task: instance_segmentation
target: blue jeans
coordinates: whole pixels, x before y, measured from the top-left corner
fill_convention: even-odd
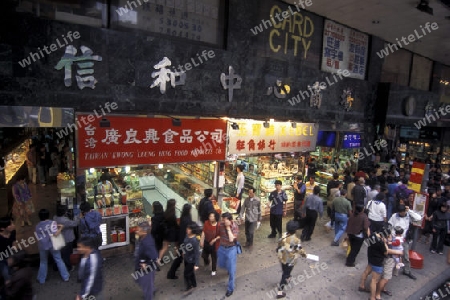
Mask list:
[[[218,257],[218,263],[220,268],[223,268],[227,270],[229,274],[228,284],[227,291],[234,291],[235,283],[235,278],[237,258],[237,250],[236,246],[231,247],[227,248],[220,246],[217,253]]]
[[[347,214],[339,213],[335,213],[335,235],[334,242],[338,242],[339,240],[346,230],[348,219]]]
[[[45,283],[46,277],[47,277],[48,261],[48,256],[49,252],[51,253],[55,262],[56,263],[62,278],[65,281],[69,280],[70,276],[65,265],[63,259],[62,261],[60,250],[56,251],[56,250],[51,249],[49,250],[39,250],[40,258],[40,264],[37,279],[41,284]]]
[[[154,294],[153,296],[154,290],[155,272],[153,271],[143,276],[140,276],[137,280],[137,282],[141,288],[143,292],[144,296],[143,300],[152,300],[154,296]]]

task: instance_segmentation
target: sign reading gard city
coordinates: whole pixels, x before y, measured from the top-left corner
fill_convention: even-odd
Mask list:
[[[234,122],[238,124],[239,129],[235,130],[230,127],[228,131],[229,137],[228,150],[228,154],[247,154],[270,153],[293,152],[300,152],[311,151],[315,149],[317,139],[317,135],[319,126],[313,123],[295,123],[295,129],[290,122],[276,122],[266,123],[265,127],[262,121],[248,120],[230,120],[230,124]]]

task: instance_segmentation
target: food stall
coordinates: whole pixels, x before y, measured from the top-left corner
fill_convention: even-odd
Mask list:
[[[174,119],[166,117],[126,116],[108,116],[108,127],[103,127],[99,121],[89,122],[86,127],[78,129],[77,142],[80,146],[78,161],[78,168],[84,170],[87,198],[102,214],[106,225],[102,230],[108,238],[103,248],[119,246],[129,243],[133,237],[132,233],[137,225],[152,215],[152,203],[157,200],[165,207],[168,199],[175,199],[178,218],[185,203],[194,204],[192,211],[193,219],[197,220],[197,212],[195,206],[203,196],[204,189],[213,188],[217,175],[215,166],[217,161],[225,159],[225,149],[226,121],[219,119],[200,119],[196,118]],[[96,207],[97,194],[96,188],[102,173],[99,168],[108,168],[108,175],[115,191],[109,195],[104,195],[109,199],[107,207]],[[115,241],[114,234],[124,231],[125,241]]]
[[[305,160],[304,153],[315,149],[318,128],[317,124],[307,123],[283,122],[267,122],[252,120],[240,120],[230,120],[230,124],[234,123],[238,125],[237,129],[229,128],[229,142],[227,163],[225,165],[225,181],[224,192],[231,196],[235,196],[236,168],[239,164],[244,166],[245,183],[244,188],[254,187],[256,195],[261,199],[262,209],[262,214],[267,216],[270,212],[269,193],[276,189],[274,184],[276,180],[282,180],[282,188],[288,194],[287,210],[293,210],[293,191],[292,186],[296,175],[302,174]],[[227,197],[221,207],[223,211],[236,212],[236,200]]]

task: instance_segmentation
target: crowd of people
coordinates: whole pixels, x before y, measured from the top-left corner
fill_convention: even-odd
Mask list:
[[[288,198],[279,180],[275,181],[275,189],[269,194],[270,208],[270,239],[278,237],[277,252],[282,271],[282,277],[278,286],[277,299],[286,297],[284,290],[290,279],[292,270],[298,258],[307,256],[300,243],[312,240],[317,219],[326,213],[330,220],[327,225],[330,233],[334,229],[334,236],[330,241],[332,247],[347,243],[346,267],[354,267],[356,259],[364,243],[368,246],[367,258],[369,262],[362,275],[358,291],[369,292],[371,300],[380,299],[382,294],[393,295],[386,287],[389,280],[401,270],[411,279],[417,279],[412,273],[409,252],[412,235],[412,223],[420,221],[422,217],[411,209],[414,194],[408,187],[409,167],[401,169],[393,160],[388,172],[375,164],[373,168],[356,172],[345,171],[343,181],[337,174],[327,183],[327,197],[322,199],[320,187],[311,173],[304,184],[302,176],[297,176],[294,185],[294,221],[289,221],[283,231],[282,217],[286,215]],[[165,209],[159,201],[152,201],[152,220],[140,223],[136,233],[134,273],[136,282],[142,290],[146,300],[154,298],[155,286],[155,276],[164,264],[172,263],[166,275],[167,280],[178,280],[177,272],[184,261],[184,274],[185,294],[190,295],[197,286],[196,274],[202,258],[204,266],[210,266],[211,276],[216,276],[218,266],[228,271],[228,281],[225,296],[230,297],[235,289],[237,256],[242,252],[238,239],[239,226],[244,220],[245,236],[244,248],[253,248],[255,231],[261,226],[262,216],[261,201],[255,193],[255,188],[246,189],[238,184],[236,196],[243,197],[236,220],[230,213],[219,214],[214,208],[212,189],[205,189],[203,199],[198,203],[199,220],[192,220],[192,204],[184,204],[179,220],[176,214],[176,199],[168,200]],[[36,226],[35,234],[38,239],[40,262],[37,280],[41,285],[46,282],[48,257],[50,253],[63,281],[68,281],[75,268],[70,258],[75,244],[81,256],[77,274],[81,287],[76,299],[82,299],[91,296],[101,300],[103,285],[102,257],[98,249],[102,242],[100,227],[102,216],[84,200],[80,205],[81,215],[72,219],[62,207],[52,219],[48,210],[43,209],[38,212],[40,221]],[[427,190],[430,199],[424,216],[425,226],[421,231],[421,242],[429,244],[430,253],[443,255],[444,242],[450,233],[448,207],[450,203],[450,182],[437,165],[431,165]],[[0,271],[5,283],[2,294],[13,299],[25,299],[32,294],[32,273],[27,266],[25,255],[20,251],[6,261],[0,261]],[[13,190],[16,200],[15,215],[30,226],[29,215],[34,212],[34,207],[28,201],[31,197],[24,178],[19,180]],[[6,217],[0,220],[0,251],[17,245],[14,224]],[[60,235],[66,240],[63,246],[57,248],[54,239]],[[365,283],[370,275],[370,284]],[[42,151],[46,151],[46,146],[42,146]],[[78,227],[78,235],[73,231]],[[20,295],[15,298],[10,295]]]
[[[336,172],[327,185],[326,211],[330,220],[327,224],[328,231],[334,230],[334,237],[331,242],[331,246],[347,245],[347,255],[345,263],[346,267],[354,267],[356,258],[365,242],[368,246],[368,265],[362,275],[359,291],[371,293],[370,300],[381,299],[381,294],[392,295],[390,291],[386,289],[387,282],[402,269],[404,274],[415,281],[416,277],[411,272],[411,264],[409,258],[409,252],[415,229],[414,222],[420,224],[423,216],[413,211],[414,192],[408,188],[408,184],[412,162],[406,162],[402,169],[396,155],[392,155],[389,161],[391,165],[390,170],[382,170],[378,164],[374,164],[372,169],[360,169],[356,172],[345,171],[343,181],[339,180],[339,176]],[[425,192],[429,198],[428,206],[424,215],[425,227],[420,231],[421,241],[429,245],[430,254],[444,255],[444,243],[450,234],[450,214],[448,210],[450,203],[450,182],[448,174],[443,174],[439,165],[430,163],[429,176]],[[303,229],[301,237],[302,241],[310,240],[318,217],[323,215],[322,199],[319,195],[320,189],[315,182],[314,174],[310,174],[309,181],[304,184],[301,176],[297,177],[294,187],[295,194],[294,198],[295,218]],[[371,274],[370,288],[366,288],[366,279]],[[450,250],[447,259],[450,263]]]

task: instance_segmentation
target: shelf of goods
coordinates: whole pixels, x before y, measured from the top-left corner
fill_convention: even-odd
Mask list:
[[[102,234],[103,240],[102,246],[99,247],[100,250],[108,249],[110,248],[124,246],[128,245],[130,243],[129,220],[128,214],[119,214],[121,215],[104,216],[102,219],[102,224],[100,225],[100,229]]]
[[[147,220],[147,215],[145,210],[144,201],[148,201],[144,198],[139,198],[141,199],[128,200],[127,198],[128,211],[129,209],[130,225],[129,232],[131,233],[135,231],[140,223]]]
[[[203,182],[211,186],[213,186],[214,173],[214,166],[213,164],[205,163],[200,163],[196,164],[182,164],[180,165],[180,169],[185,173],[189,175],[191,175]]]
[[[26,162],[26,153],[28,149],[30,141],[28,139],[18,146],[5,156],[5,165],[4,169],[5,175],[5,184],[9,184],[19,170]]]

